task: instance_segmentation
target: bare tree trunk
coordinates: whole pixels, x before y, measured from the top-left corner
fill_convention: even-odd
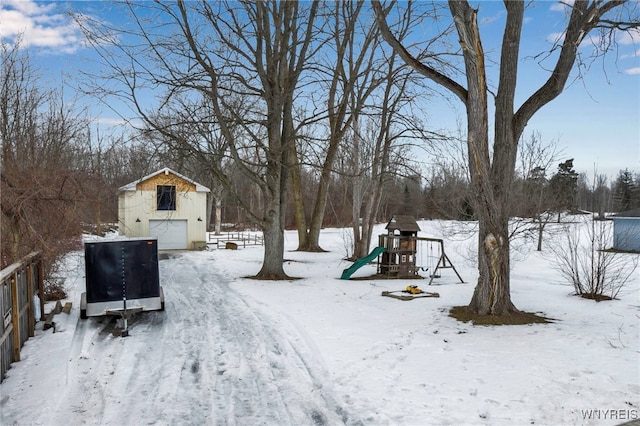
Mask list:
[[[478,261],[479,273],[478,282],[469,306],[475,312],[481,315],[501,315],[517,311],[510,298],[509,263],[510,265],[509,252],[508,222],[504,220],[501,227],[492,226],[480,218],[479,225]]]
[[[324,167],[322,169],[314,206],[311,217],[311,222],[307,238],[303,247],[305,251],[316,252],[325,251],[320,247],[319,238],[322,226],[328,196],[333,165],[335,160],[339,145],[339,140],[334,140],[329,145]],[[342,135],[333,137],[341,139]]]
[[[346,133],[361,112],[365,102],[379,84],[373,77],[377,70],[374,64],[377,58],[373,53],[378,46],[378,28],[364,25],[364,29],[358,25],[364,2],[331,2],[330,38],[335,44],[335,63],[330,70],[332,74],[328,94],[327,104],[329,136],[325,158],[322,166],[314,203],[307,232],[305,220],[305,230],[304,241],[301,237],[303,227],[298,224],[299,250],[315,252],[324,251],[320,246],[319,239],[325,212],[334,165],[340,146]],[[304,213],[304,207],[296,207],[296,219]]]
[[[364,182],[363,172],[360,165],[361,161],[361,143],[357,119],[354,123],[354,130],[351,151],[352,197],[351,201],[352,205],[352,215],[351,219],[353,234],[353,247],[352,260],[362,257],[363,247],[363,235],[361,231],[362,207],[364,194],[363,193]]]
[[[303,199],[302,187],[300,173],[300,166],[298,162],[297,150],[294,145],[289,154],[290,156],[289,161],[292,165],[291,169],[290,178],[291,192],[293,200],[294,215],[298,237],[298,250],[307,251],[309,246],[309,234],[307,231],[307,225],[304,200]]]
[[[224,140],[225,158],[229,158],[233,168],[253,185],[259,186],[262,196],[260,213],[248,208],[245,194],[232,194],[252,221],[263,229],[265,240],[263,265],[256,277],[267,279],[288,279],[283,269],[285,200],[289,172],[293,164],[291,151],[295,148],[295,133],[292,121],[292,113],[298,92],[297,85],[312,53],[317,28],[315,21],[320,2],[191,2],[179,1],[175,3],[151,2],[140,4],[125,1],[124,6],[137,26],[132,32],[147,44],[117,45],[118,53],[131,59],[133,71],[120,64],[127,61],[115,60],[111,49],[105,49],[100,41],[105,33],[99,23],[77,22],[85,29],[98,52],[112,68],[111,79],[117,79],[128,91],[108,94],[121,96],[133,106],[144,122],[147,129],[183,143],[185,137],[193,137],[194,130],[179,127],[175,129],[158,119],[164,113],[171,113],[185,104],[198,112],[203,119],[216,128],[211,129]],[[165,97],[159,105],[144,108],[139,100],[147,87],[165,89]],[[216,161],[209,164],[211,174],[220,179],[225,188],[233,192],[234,184]],[[150,11],[163,18],[162,23],[140,19],[143,10]],[[203,152],[202,141],[212,142],[204,131],[192,147],[192,151]],[[150,62],[158,65],[151,73],[146,67]]]
[[[214,231],[216,235],[220,235],[221,234],[222,212],[222,199],[220,198],[216,198],[215,201],[215,214],[214,227]]]
[[[207,210],[207,230],[211,229],[211,217],[213,214],[213,228],[216,235],[220,235],[221,231],[222,215],[222,202],[224,191],[224,189],[217,180],[213,179],[211,182],[211,191],[209,195]]]
[[[478,283],[469,306],[475,312],[481,315],[500,315],[518,311],[510,300],[509,241],[509,215],[510,201],[509,196],[514,173],[517,149],[517,137],[513,130],[513,103],[518,55],[518,44],[522,22],[524,4],[520,2],[505,3],[508,23],[505,30],[501,65],[500,84],[496,99],[494,152],[493,162],[489,159],[487,82],[485,72],[484,55],[477,23],[477,12],[465,2],[450,1],[449,5],[461,40],[465,41],[462,46],[467,80],[467,116],[469,167],[476,196],[475,204],[479,222],[478,260],[479,272]]]
[[[261,270],[254,276],[258,279],[269,280],[279,280],[288,278],[283,268],[284,250],[284,211],[280,196],[276,197],[266,197],[265,202],[265,207],[266,215],[262,221],[263,225],[264,247],[265,253]],[[265,254],[268,250],[272,253],[269,255]]]
[[[376,180],[370,185],[370,195],[364,203],[361,228],[361,243],[359,247],[358,257],[363,257],[368,254],[372,243],[372,239],[373,229],[375,225],[376,219],[380,206],[380,201],[383,183],[382,176],[378,176]]]
[[[544,232],[545,225],[542,221],[541,218],[539,218],[537,230],[538,231],[537,246],[536,251],[542,251],[543,232]]]

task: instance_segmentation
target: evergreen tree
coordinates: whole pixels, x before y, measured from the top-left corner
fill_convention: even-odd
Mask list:
[[[576,209],[576,195],[578,179],[578,174],[573,167],[573,159],[568,159],[558,165],[558,171],[554,174],[550,180],[550,195],[552,198],[552,204],[555,210],[559,213],[564,210],[570,211]]]
[[[618,212],[625,211],[635,207],[638,205],[636,196],[637,190],[636,186],[634,182],[632,173],[627,169],[623,170],[620,170],[619,174],[614,184],[613,190],[614,194],[614,209]]]

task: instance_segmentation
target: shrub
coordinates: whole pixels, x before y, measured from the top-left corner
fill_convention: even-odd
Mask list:
[[[555,257],[555,268],[575,288],[575,294],[598,301],[605,299],[614,299],[636,270],[638,262],[637,256],[623,253],[618,253],[607,249],[611,246],[612,236],[612,227],[610,222],[590,220],[566,225],[556,242],[551,245],[551,249]]]

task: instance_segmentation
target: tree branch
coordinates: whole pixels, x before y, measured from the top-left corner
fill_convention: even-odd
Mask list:
[[[605,14],[626,2],[626,0],[612,0],[607,2],[595,1],[589,5],[589,0],[576,0],[573,6],[558,59],[554,68],[547,81],[533,94],[526,100],[516,113],[514,119],[514,134],[519,135],[533,115],[541,108],[554,99],[562,92],[575,63],[579,46],[589,32],[605,23],[609,28],[617,28],[616,24],[628,26],[629,22],[617,22],[601,19]],[[639,22],[632,23],[634,28],[640,27]]]
[[[410,67],[419,73],[452,92],[455,95],[466,105],[467,103],[467,90],[457,82],[447,76],[424,64],[418,60],[412,55],[406,49],[395,37],[391,32],[385,18],[386,13],[383,9],[379,0],[371,0],[372,6],[375,12],[376,17],[376,21],[380,29],[382,35],[386,42],[393,48],[394,52],[400,56],[405,62]]]

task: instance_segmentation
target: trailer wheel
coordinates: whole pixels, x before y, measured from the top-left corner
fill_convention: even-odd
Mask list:
[[[80,319],[87,319],[87,309],[86,294],[84,291],[81,295],[80,310]]]
[[[163,289],[164,288],[160,287],[160,291],[161,303],[160,311],[165,311],[165,302]]]

